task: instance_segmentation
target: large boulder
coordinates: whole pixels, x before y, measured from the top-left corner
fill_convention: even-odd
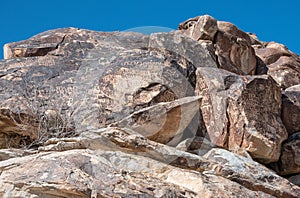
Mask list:
[[[201,107],[203,118],[209,137],[213,143],[224,148],[228,148],[233,151],[241,148],[250,153],[252,157],[261,162],[266,163],[277,161],[280,155],[281,144],[287,137],[287,132],[280,118],[281,110],[281,93],[280,89],[272,78],[265,75],[259,76],[239,76],[233,73],[228,72],[224,70],[212,68],[198,68],[196,73],[197,77],[196,95],[203,96]]]
[[[185,35],[180,31],[174,31],[167,33],[156,33],[150,35],[149,44],[149,48],[157,48],[167,50],[182,56],[192,63],[196,67],[218,67],[217,59],[215,53],[215,49],[212,42],[204,41],[206,42],[198,42],[189,37]]]
[[[197,129],[189,130],[188,127],[191,123],[194,117],[198,117],[199,113],[199,109],[201,101],[201,97],[193,96],[195,97],[188,97],[169,102],[159,103],[155,105],[136,111],[132,114],[117,122],[110,125],[124,128],[124,127],[132,129],[138,132],[146,137],[151,140],[161,143],[171,145],[177,145],[183,139],[194,137]],[[204,124],[202,123],[196,123],[199,124]],[[199,118],[197,120],[201,121]]]
[[[0,147],[17,147],[21,145],[34,145],[45,140],[50,137],[74,135],[89,128],[98,128],[118,121],[138,110],[158,103],[172,101],[187,96],[194,96],[195,76],[195,67],[182,55],[188,55],[169,51],[164,49],[148,48],[149,42],[149,36],[138,33],[119,32],[107,33],[70,28],[49,31],[39,34],[27,40],[6,45],[6,60],[0,62],[1,75],[0,84],[2,88],[0,95],[2,120],[1,125]],[[191,41],[187,42],[181,49],[187,47]],[[55,44],[55,48],[43,48]],[[199,50],[206,51],[200,45]],[[181,120],[176,120],[179,124]]]
[[[300,130],[300,85],[296,85],[286,89],[283,93],[282,106],[282,120],[289,134],[292,134]]]
[[[273,42],[271,42],[259,48],[255,49],[255,54],[256,52],[257,56],[261,58],[268,67],[268,74],[272,76],[277,83],[284,89],[294,85],[300,84],[300,59],[298,55],[288,50],[284,45]]]
[[[255,52],[251,45],[253,43],[253,39],[246,33],[240,30],[232,24],[227,22],[218,21],[212,17],[207,15],[199,16],[188,20],[184,22],[179,25],[179,29],[186,35],[190,37],[200,43],[212,43],[215,47],[214,52],[217,57],[217,61],[218,67],[238,74],[251,75],[256,74],[258,62],[256,57]]]
[[[255,52],[251,45],[245,40],[230,34],[226,32],[219,31],[216,36],[216,55],[218,56],[218,60],[220,68],[239,74],[250,75],[254,75],[256,71],[257,60],[255,54]]]
[[[178,29],[184,31],[186,35],[190,36],[192,38],[197,41],[202,40],[206,40],[213,41],[216,33],[218,32],[217,20],[212,17],[208,15],[202,15],[204,16],[200,16],[193,18],[189,19],[186,21],[180,24],[179,25]]]
[[[276,197],[295,197],[300,196],[300,188],[290,184],[287,180],[282,178],[264,166],[250,159],[233,153],[223,149],[214,148],[205,155],[203,157],[211,162],[214,162],[223,166],[219,169],[214,169],[209,173],[224,177],[241,184],[246,187],[252,190],[257,191],[262,191],[272,195]],[[291,192],[286,192],[286,189],[290,189]]]
[[[65,28],[47,31],[26,40],[4,45],[5,60],[0,60],[0,197],[185,197],[300,197],[300,188],[277,174],[294,177],[293,182],[297,184],[299,169],[298,111],[297,86],[289,87],[297,82],[297,78],[289,79],[292,75],[291,68],[297,70],[299,57],[276,44],[260,42],[255,35],[245,33],[230,23],[218,21],[207,15],[191,19],[181,24],[178,31],[147,35],[131,32],[98,32],[73,28]],[[289,72],[285,79],[279,77],[275,80],[280,81],[283,92],[271,76],[265,75],[268,67],[279,63],[281,73],[283,60],[287,63]],[[276,55],[255,56],[253,48],[258,50],[275,48],[280,51]],[[281,119],[282,117],[291,137],[284,142],[288,135]],[[277,171],[270,170],[253,159]]]
[[[0,162],[0,169],[6,167],[0,176],[1,180],[0,185],[0,193],[3,198],[16,197],[86,197],[160,197],[198,197],[211,198],[216,196],[221,197],[234,197],[239,196],[248,197],[273,197],[266,193],[258,191],[253,191],[227,179],[218,176],[210,175],[206,175],[201,173],[174,167],[145,157],[118,152],[95,150],[97,151],[85,150],[69,150],[71,151],[43,153],[22,158],[8,160],[4,162]]]
[[[286,140],[282,146],[282,151],[280,159],[277,163],[271,165],[280,175],[284,175],[299,174],[300,172],[300,131],[289,136],[288,140]]]

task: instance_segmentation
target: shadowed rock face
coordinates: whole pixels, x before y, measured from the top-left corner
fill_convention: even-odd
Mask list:
[[[282,119],[285,126],[289,134],[292,134],[300,130],[300,85],[296,85],[291,87],[290,87],[283,92],[282,107]]]
[[[270,165],[273,166],[276,171],[280,173],[280,175],[287,175],[296,174],[300,172],[300,132],[298,132],[293,134],[283,143],[281,156],[279,161],[277,163]]]
[[[72,28],[66,28],[47,31],[23,41],[6,44],[4,48],[4,60],[0,61],[0,197],[188,197],[300,197],[297,177],[300,173],[299,164],[299,91],[298,70],[300,58],[281,44],[260,42],[254,34],[243,32],[231,23],[219,21],[210,16],[206,15],[190,19],[180,24],[177,31],[147,35],[131,32],[101,32]],[[281,176],[289,177],[292,184]],[[267,164],[271,170],[259,163]]]

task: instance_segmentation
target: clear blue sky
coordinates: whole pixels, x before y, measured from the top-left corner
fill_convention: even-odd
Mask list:
[[[187,19],[198,15],[209,14],[219,20],[230,21],[244,31],[256,33],[260,40],[269,41],[275,41],[285,44],[291,50],[300,54],[300,44],[299,40],[300,30],[300,0],[273,1],[269,0],[253,0],[249,1],[237,0],[172,0],[149,0],[151,1],[137,0],[118,1],[110,0],[75,0],[71,1],[57,0],[44,1],[38,0],[2,0],[0,7],[0,44],[2,47],[5,43],[27,39],[36,34],[46,30],[64,27],[76,27],[94,30],[103,31],[125,30],[131,28],[143,26],[161,26],[176,29],[178,24]],[[0,54],[0,58],[3,59],[3,51],[1,46]]]

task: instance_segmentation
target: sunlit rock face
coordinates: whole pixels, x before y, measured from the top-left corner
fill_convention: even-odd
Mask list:
[[[299,154],[300,129],[299,94],[299,56],[280,44],[261,42],[253,33],[245,33],[232,23],[220,21],[205,14],[180,23],[177,31],[153,33],[149,35],[134,32],[101,32],[72,28],[57,29],[44,32],[23,41],[9,43],[4,46],[4,58],[0,64],[0,197],[182,197],[300,197],[299,178],[300,171]]]

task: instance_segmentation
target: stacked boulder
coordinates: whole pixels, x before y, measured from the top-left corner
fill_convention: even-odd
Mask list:
[[[27,40],[4,45],[4,60],[0,61],[0,166],[1,172],[0,193],[1,197],[54,197],[118,197],[129,196],[178,197],[299,197],[300,152],[300,58],[281,44],[260,42],[254,34],[244,32],[231,23],[219,21],[207,15],[190,19],[180,24],[177,31],[147,35],[131,32],[100,32],[71,28],[56,29],[39,34]]]

